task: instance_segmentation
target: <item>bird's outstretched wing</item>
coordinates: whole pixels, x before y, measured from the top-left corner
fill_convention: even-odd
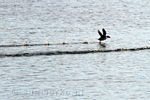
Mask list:
[[[103,35],[106,36],[106,32],[104,28],[101,30],[103,31]]]
[[[99,35],[102,36],[102,33],[98,30]]]

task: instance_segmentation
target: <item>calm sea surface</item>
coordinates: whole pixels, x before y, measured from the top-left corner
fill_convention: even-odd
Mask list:
[[[0,45],[13,45],[36,44],[45,44],[50,43],[54,44],[65,43],[69,43],[66,45],[29,46],[17,47],[0,47],[0,54],[31,53],[53,51],[73,51],[96,50],[106,50],[120,48],[134,48],[150,46],[150,0],[81,0],[0,0]],[[148,100],[150,97],[150,50],[143,50],[141,51],[134,51],[98,53],[79,54],[65,55],[67,54],[46,56],[47,55],[26,57],[0,57],[0,99],[3,100]],[[98,40],[99,36],[97,30],[102,28],[106,29],[111,38],[103,42],[104,46],[100,46]],[[88,44],[82,44],[82,42],[88,42]]]

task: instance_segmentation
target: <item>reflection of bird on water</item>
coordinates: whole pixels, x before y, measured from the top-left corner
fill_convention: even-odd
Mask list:
[[[101,47],[105,48],[106,46],[106,44],[104,43],[99,43],[100,47]]]
[[[106,35],[106,32],[104,28],[102,29],[103,35],[98,29],[98,32],[100,36],[100,38],[98,39],[100,42],[101,45],[101,41],[106,40],[108,38],[110,38],[110,36]]]

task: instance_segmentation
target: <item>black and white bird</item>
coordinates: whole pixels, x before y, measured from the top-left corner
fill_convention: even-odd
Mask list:
[[[102,29],[102,33],[98,30],[98,32],[100,36],[100,38],[98,39],[100,42],[101,43],[101,41],[106,40],[107,38],[110,38],[110,36],[106,35],[107,33],[106,33],[106,30],[104,28]],[[103,34],[102,34],[103,33]]]

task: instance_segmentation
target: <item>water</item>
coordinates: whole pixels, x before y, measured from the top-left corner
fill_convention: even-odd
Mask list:
[[[0,47],[0,54],[7,54],[39,52],[56,51],[63,51],[106,50],[120,48],[133,48],[150,46],[150,33],[150,17],[149,0],[142,1],[142,0],[99,0],[93,0],[89,1],[85,0],[31,0],[0,0],[0,38],[1,42],[0,45],[33,44],[61,43],[65,42],[70,44],[64,45],[31,46],[15,47]],[[8,57],[0,58],[0,69],[1,67],[0,76],[0,98],[4,100],[12,99],[19,100],[116,100],[145,100],[150,98],[150,81],[149,76],[150,54],[149,50],[144,50],[140,51],[136,51],[132,52],[128,51],[124,52],[93,53],[84,54],[62,55],[42,56],[20,57]],[[97,40],[99,36],[96,29],[101,29],[104,27],[112,38],[105,41],[105,47],[100,46]],[[82,42],[88,42],[88,44],[79,44]],[[75,42],[78,44],[71,44]]]

